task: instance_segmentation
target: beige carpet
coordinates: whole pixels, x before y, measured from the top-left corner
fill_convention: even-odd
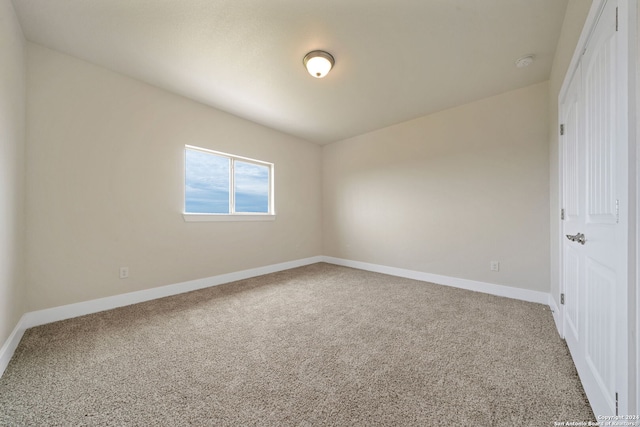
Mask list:
[[[0,425],[20,426],[87,425],[215,425],[460,426],[552,426],[554,421],[583,421],[594,420],[566,347],[558,336],[548,307],[400,278],[325,264],[318,264],[34,328],[26,332],[0,383]]]

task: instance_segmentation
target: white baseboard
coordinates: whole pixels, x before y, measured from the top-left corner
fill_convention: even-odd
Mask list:
[[[25,315],[23,315],[3,345],[0,349],[0,377],[1,377],[9,363],[24,333],[27,328],[25,325]]]
[[[549,299],[548,304],[553,315],[554,321],[556,325],[557,330],[561,338],[564,338],[563,329],[562,314],[555,300],[551,294],[549,294]]]
[[[241,280],[312,264],[323,261],[321,256],[307,258],[261,267],[199,279],[128,293],[77,303],[27,313],[25,322],[27,328],[111,309],[179,294]]]
[[[548,305],[549,303],[549,295],[548,293],[477,281],[452,277],[381,265],[324,256],[323,261],[328,263],[360,269],[375,272],[422,281],[479,292],[520,300]]]
[[[451,277],[380,265],[325,256],[317,256],[225,274],[139,291],[36,311],[24,314],[0,350],[0,377],[3,374],[25,331],[29,328],[53,322],[174,295],[245,279],[321,262],[344,266],[449,286],[521,300],[549,305],[554,301],[547,293],[470,280]],[[558,311],[554,308],[554,318]]]
[[[45,324],[138,303],[232,282],[312,264],[324,261],[321,256],[317,256],[225,274],[139,291],[72,304],[35,311],[24,314],[0,350],[0,378],[4,372],[26,329]]]

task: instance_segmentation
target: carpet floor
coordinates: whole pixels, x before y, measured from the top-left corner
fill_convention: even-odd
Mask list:
[[[321,263],[28,329],[0,381],[0,425],[17,426],[97,425],[300,426],[553,426],[555,422],[594,420],[565,343],[558,337],[549,308],[541,305]]]

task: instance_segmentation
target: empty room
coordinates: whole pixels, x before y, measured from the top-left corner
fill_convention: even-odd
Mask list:
[[[0,0],[0,426],[86,425],[176,425],[497,426],[640,425],[640,330],[638,273],[637,26],[637,0],[375,0],[283,1]]]

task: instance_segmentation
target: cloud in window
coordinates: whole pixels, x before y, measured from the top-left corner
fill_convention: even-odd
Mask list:
[[[230,213],[229,203],[230,177],[231,159],[226,157],[196,150],[185,149],[185,212],[192,213]],[[236,160],[234,166],[235,212],[244,213],[269,213],[269,166],[262,165]]]

